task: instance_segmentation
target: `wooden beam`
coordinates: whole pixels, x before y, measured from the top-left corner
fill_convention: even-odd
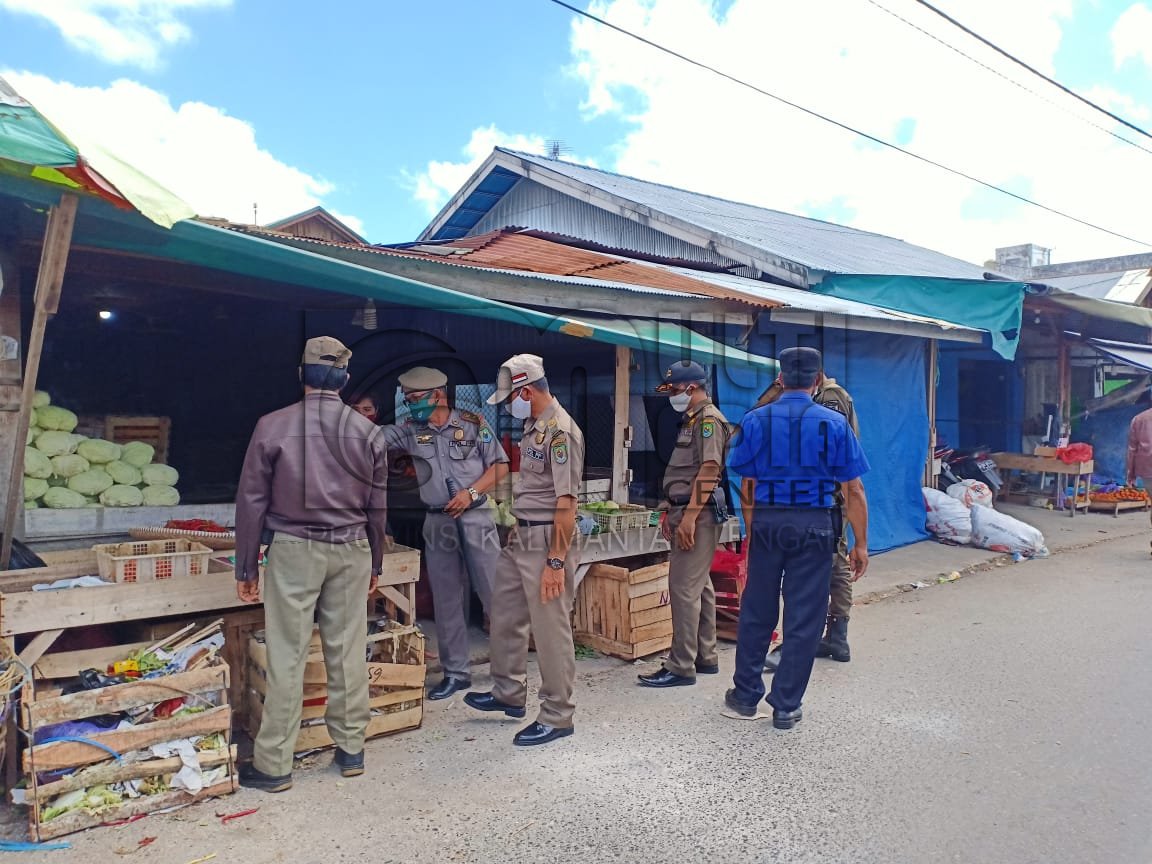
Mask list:
[[[632,430],[629,424],[630,416],[630,387],[632,352],[630,348],[623,346],[615,346],[614,414],[612,456],[611,499],[619,503],[628,503],[630,474],[628,458],[632,442]]]
[[[7,493],[4,503],[3,537],[0,541],[0,570],[7,570],[10,561],[13,536],[17,515],[23,513],[23,502],[21,492],[26,438],[32,411],[32,402],[36,387],[47,321],[58,309],[63,280],[79,200],[74,193],[65,193],[49,213],[35,291],[35,310],[24,372],[23,390],[12,455]]]
[[[937,340],[932,339],[928,341],[926,403],[928,418],[929,445],[925,470],[924,483],[925,487],[935,488],[936,480],[934,453],[937,442],[937,435],[936,424],[937,414],[936,383],[939,369],[938,362],[939,357]]]

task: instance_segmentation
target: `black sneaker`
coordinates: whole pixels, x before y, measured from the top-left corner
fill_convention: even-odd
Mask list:
[[[338,747],[335,751],[333,762],[340,770],[342,776],[347,777],[359,776],[364,773],[364,766],[365,762],[363,749],[359,754],[350,754]]]
[[[245,764],[240,766],[239,773],[239,784],[244,787],[271,793],[277,793],[285,791],[291,788],[293,784],[292,775],[275,776],[267,774],[255,768],[254,764]]]
[[[736,692],[735,688],[729,688],[725,695],[725,703],[728,708],[735,713],[743,717],[755,717],[758,710],[758,706],[741,702],[736,699]]]

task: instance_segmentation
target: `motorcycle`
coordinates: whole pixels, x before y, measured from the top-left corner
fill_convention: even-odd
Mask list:
[[[941,490],[946,490],[949,486],[966,479],[977,480],[987,485],[992,492],[994,498],[998,496],[1004,482],[987,447],[982,447],[970,450],[961,450],[942,446],[935,449],[934,457],[941,460],[941,469],[938,481],[938,485]]]

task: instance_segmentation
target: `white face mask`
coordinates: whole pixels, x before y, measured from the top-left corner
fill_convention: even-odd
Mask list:
[[[691,394],[686,392],[682,393],[673,394],[668,397],[671,405],[674,410],[681,413],[685,412],[689,407],[691,400]]]
[[[512,400],[509,406],[510,413],[517,419],[522,420],[528,419],[531,415],[531,402],[518,396]]]

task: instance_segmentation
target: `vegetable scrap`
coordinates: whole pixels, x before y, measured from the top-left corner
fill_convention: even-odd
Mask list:
[[[260,807],[256,807],[229,814],[223,814],[217,813],[217,816],[220,818],[221,824],[225,824],[231,821],[255,814],[259,811]]]
[[[172,519],[167,521],[163,527],[176,530],[192,531],[210,533],[229,533],[232,529],[225,526],[221,525],[213,520],[195,518],[191,519]]]

